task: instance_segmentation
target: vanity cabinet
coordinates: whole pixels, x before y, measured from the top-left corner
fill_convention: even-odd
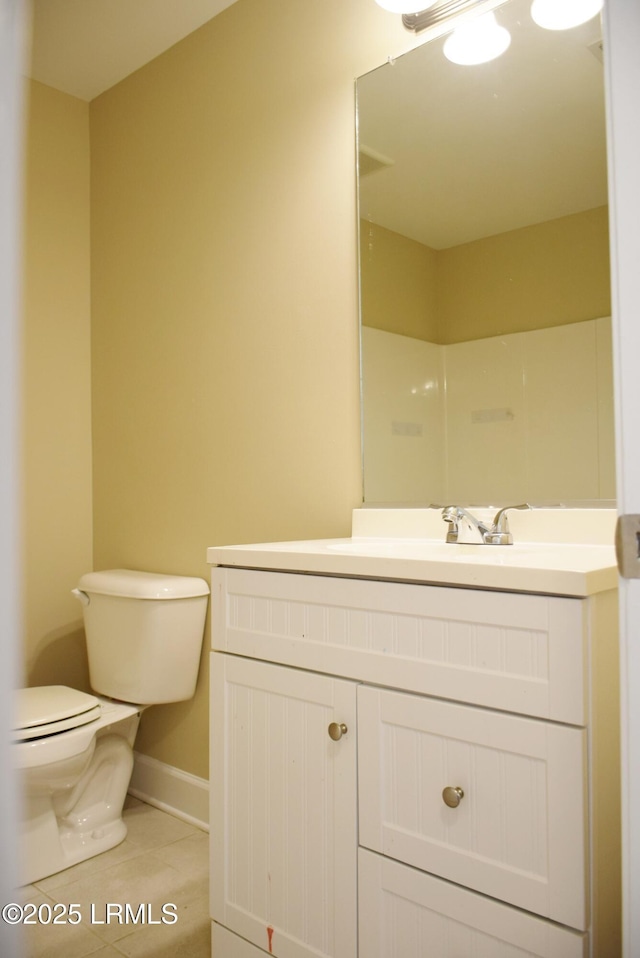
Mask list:
[[[422,958],[427,955],[449,958],[470,954],[492,958],[615,958],[619,953],[619,865],[616,695],[615,592],[575,598],[216,566],[212,572],[211,789],[213,955],[217,958],[256,958],[264,952],[288,958]]]

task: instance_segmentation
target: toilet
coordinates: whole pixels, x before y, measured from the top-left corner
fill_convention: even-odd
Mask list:
[[[23,814],[21,824],[22,869],[19,883],[28,885],[115,846],[127,836],[121,813],[133,769],[133,747],[141,713],[146,706],[188,700],[195,693],[209,591],[204,579],[118,569],[84,574],[73,593],[82,603],[92,694],[63,686],[46,686],[17,690],[12,747],[13,762],[21,777]]]

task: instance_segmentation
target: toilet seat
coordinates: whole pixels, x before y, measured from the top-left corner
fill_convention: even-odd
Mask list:
[[[95,696],[64,686],[42,686],[17,690],[15,702],[15,713],[13,735],[16,742],[41,738],[86,725],[99,719],[101,715],[101,703]]]

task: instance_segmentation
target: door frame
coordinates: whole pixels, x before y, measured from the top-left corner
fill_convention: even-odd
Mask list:
[[[604,50],[609,176],[609,191],[616,439],[617,505],[619,514],[640,514],[640,445],[637,441],[640,418],[640,382],[637,365],[640,354],[640,121],[640,5],[637,0],[607,0],[604,17]],[[628,958],[640,953],[640,734],[640,579],[621,579],[619,596],[620,618],[622,820],[623,878],[623,954]]]

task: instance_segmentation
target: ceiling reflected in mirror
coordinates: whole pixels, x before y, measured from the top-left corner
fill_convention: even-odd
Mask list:
[[[361,180],[359,187],[360,215],[438,249],[606,204],[607,198],[601,27],[597,19],[570,33],[556,34],[536,28],[528,13],[529,3],[503,5],[501,19],[514,38],[508,52],[496,62],[468,71],[442,57],[443,39],[436,39],[358,80],[358,146],[363,153],[385,158],[384,180]]]

